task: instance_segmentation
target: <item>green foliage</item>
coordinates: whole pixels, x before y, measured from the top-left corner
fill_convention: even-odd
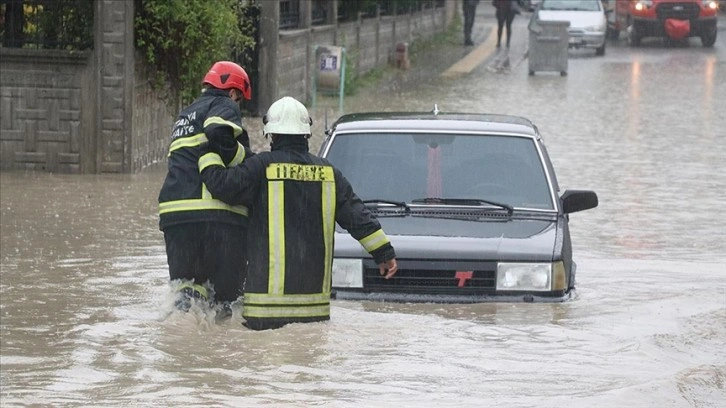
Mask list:
[[[462,19],[457,17],[447,29],[443,31],[427,37],[420,38],[413,42],[409,48],[409,55],[412,60],[416,60],[418,56],[430,48],[438,46],[457,46],[460,40],[460,34],[462,30]]]
[[[158,89],[168,84],[172,92],[172,102],[188,103],[199,94],[201,79],[214,62],[220,60],[233,60],[232,56],[236,50],[254,46],[249,24],[241,18],[243,10],[238,0],[136,0],[135,33],[136,48],[141,51],[148,64],[156,70],[156,75],[152,85]]]
[[[378,2],[375,0],[341,0],[338,4],[338,11],[340,15],[346,16],[348,20],[356,20],[358,13],[367,13],[374,14]]]
[[[93,2],[89,0],[58,0],[46,3],[40,19],[39,30],[45,48],[86,49],[91,48],[93,43]]]
[[[401,73],[400,69],[385,65],[373,68],[360,76],[355,76],[355,62],[357,54],[346,53],[346,59],[345,92],[346,96],[356,95],[361,89],[370,87],[377,88],[382,81],[390,81],[391,78]],[[461,25],[460,19],[449,26],[445,31],[434,34],[428,37],[418,39],[411,44],[409,48],[409,56],[413,65],[424,64],[430,64],[430,61],[422,61],[420,59],[430,55],[430,49],[438,47],[457,47],[460,40]]]
[[[359,85],[355,73],[355,67],[357,56],[350,52],[347,49],[344,56],[345,58],[346,69],[344,79],[344,94],[347,96],[353,95],[357,92]]]

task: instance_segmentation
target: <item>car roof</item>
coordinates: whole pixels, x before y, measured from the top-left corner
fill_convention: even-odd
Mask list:
[[[422,131],[439,132],[454,131],[496,133],[511,133],[540,138],[536,127],[530,120],[518,116],[498,114],[426,112],[368,112],[343,115],[332,125],[330,131],[342,132],[366,130],[405,131]]]

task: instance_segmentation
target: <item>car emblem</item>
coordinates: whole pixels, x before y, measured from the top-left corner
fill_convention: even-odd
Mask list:
[[[673,10],[678,11],[683,11],[684,9],[684,7],[679,5],[673,7]]]
[[[473,271],[456,271],[455,276],[455,277],[458,281],[457,287],[464,287],[466,282],[467,281],[473,278]]]

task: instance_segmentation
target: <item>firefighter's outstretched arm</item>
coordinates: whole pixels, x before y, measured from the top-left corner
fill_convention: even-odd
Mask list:
[[[335,172],[337,201],[336,222],[350,233],[352,237],[356,239],[373,258],[378,265],[380,273],[387,279],[394,275],[398,269],[395,257],[395,251],[388,238],[375,217],[360,199],[353,191],[352,186],[336,168]]]
[[[209,151],[201,156],[198,163],[199,168],[204,184],[213,197],[233,205],[248,203],[248,198],[251,194],[250,189],[249,170],[247,165],[249,160],[244,161],[242,165],[230,168],[226,168],[220,156],[217,153]]]

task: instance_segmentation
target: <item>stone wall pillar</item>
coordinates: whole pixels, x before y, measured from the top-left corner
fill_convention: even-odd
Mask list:
[[[92,65],[95,94],[93,104],[95,110],[94,131],[87,147],[91,150],[89,156],[94,158],[94,168],[84,172],[107,173],[131,173],[132,160],[131,156],[134,73],[135,68],[133,34],[134,2],[130,1],[100,0],[95,2],[94,53]]]
[[[337,25],[338,1],[339,0],[327,0],[325,4],[326,9],[327,9],[325,25]]]

